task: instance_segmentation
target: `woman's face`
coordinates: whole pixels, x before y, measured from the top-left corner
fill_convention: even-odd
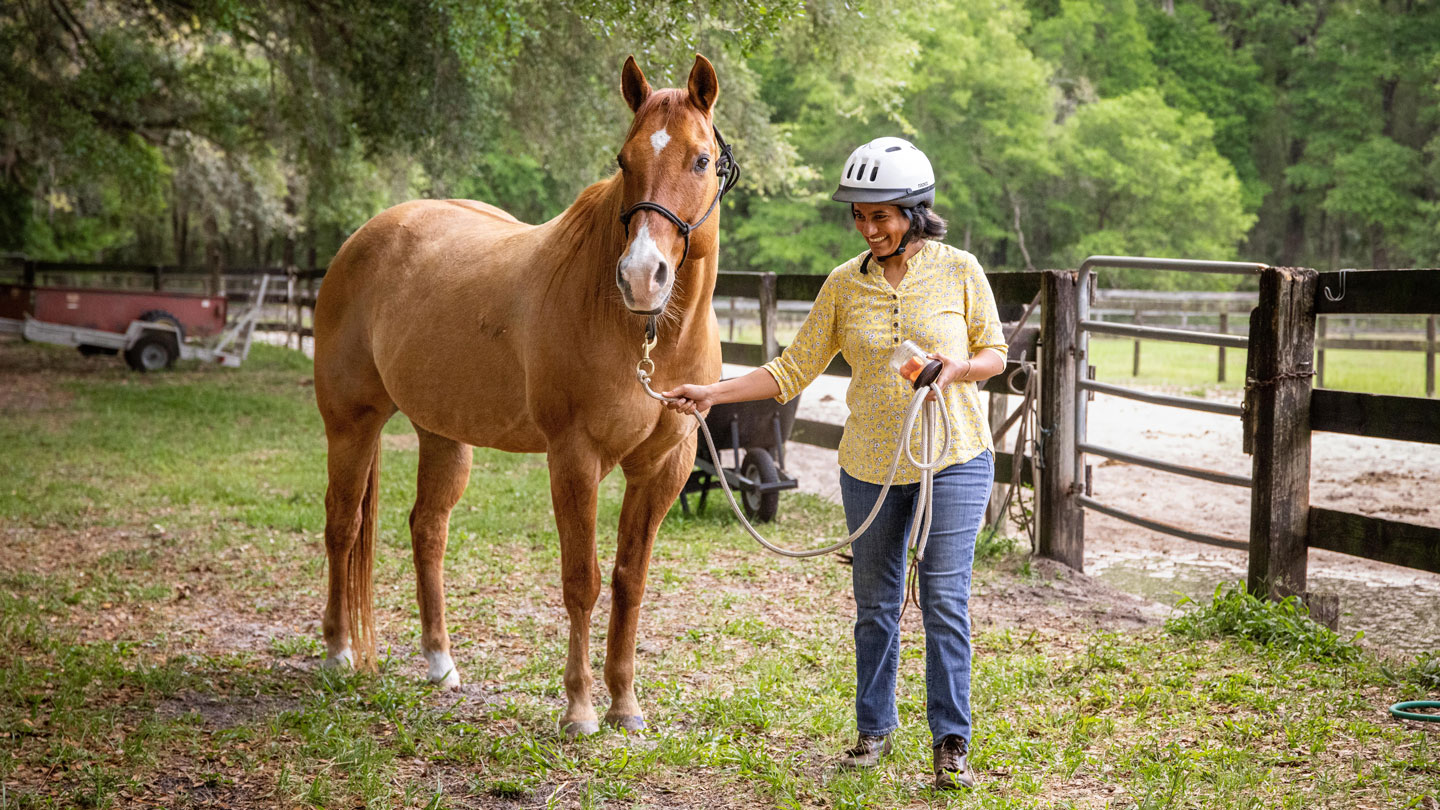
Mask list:
[[[871,204],[857,203],[852,205],[855,225],[875,256],[887,255],[897,250],[903,236],[910,226],[910,222],[898,206],[886,204]]]

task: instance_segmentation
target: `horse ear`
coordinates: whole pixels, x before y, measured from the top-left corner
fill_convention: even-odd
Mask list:
[[[624,98],[633,112],[637,112],[642,103],[651,95],[651,89],[641,70],[632,55],[627,57],[622,72],[622,91]]]
[[[688,88],[690,102],[706,114],[710,114],[718,95],[718,80],[712,64],[703,55],[697,54],[695,62],[689,77]]]

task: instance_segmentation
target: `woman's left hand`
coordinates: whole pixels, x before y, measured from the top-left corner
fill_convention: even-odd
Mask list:
[[[931,353],[927,357],[932,360],[938,360],[942,362],[942,368],[934,383],[943,391],[951,382],[963,381],[970,371],[973,363],[968,359],[962,360],[955,360],[939,353]],[[926,399],[933,402],[936,398],[933,390]]]

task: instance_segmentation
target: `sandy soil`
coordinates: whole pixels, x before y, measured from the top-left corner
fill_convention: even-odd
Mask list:
[[[1317,433],[1312,444],[1311,502],[1315,505],[1440,528],[1440,446]],[[1311,590],[1341,594],[1341,632],[1362,631],[1373,644],[1414,652],[1440,648],[1440,576],[1316,549],[1308,557]],[[1220,583],[1244,578],[1246,553],[1198,544],[1148,530],[1099,514],[1086,514],[1086,574],[1132,593],[1172,603],[1178,594],[1202,597]],[[1252,459],[1242,452],[1240,423],[1237,418],[1158,406],[1101,395],[1089,407],[1089,441],[1102,446],[1192,466],[1248,475]],[[1126,511],[1221,536],[1245,539],[1249,522],[1249,494],[1247,490],[1189,479],[1093,456],[1093,497]],[[837,452],[791,442],[786,449],[787,470],[799,480],[801,490],[839,501]],[[843,398],[847,379],[823,376],[802,395],[799,416],[839,424],[849,415]],[[1214,390],[1210,399],[1239,403],[1239,392]],[[746,367],[726,365],[726,377],[745,372]]]

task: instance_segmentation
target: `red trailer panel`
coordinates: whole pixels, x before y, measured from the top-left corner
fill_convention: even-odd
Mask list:
[[[34,317],[40,321],[124,333],[130,323],[148,312],[163,311],[178,318],[187,336],[212,336],[224,330],[226,319],[226,299],[222,296],[211,297],[199,294],[172,292],[129,291],[68,287],[37,287],[34,291]]]

